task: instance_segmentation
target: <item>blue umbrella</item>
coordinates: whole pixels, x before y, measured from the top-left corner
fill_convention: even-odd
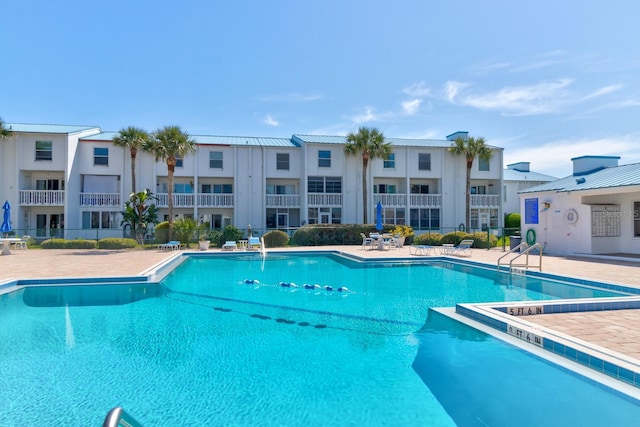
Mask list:
[[[382,216],[383,211],[383,207],[380,201],[378,201],[376,207],[376,228],[378,231],[382,231],[383,227]]]
[[[0,227],[0,232],[5,233],[7,233],[11,231],[10,216],[10,205],[8,201],[5,201],[4,205],[3,206],[4,213],[3,214],[3,221],[1,226]]]

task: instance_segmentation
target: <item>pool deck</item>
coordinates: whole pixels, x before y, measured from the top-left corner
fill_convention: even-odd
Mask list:
[[[0,256],[0,283],[10,279],[75,277],[102,277],[139,275],[177,253],[172,251],[144,250],[30,250],[18,251],[12,255]],[[526,317],[528,321],[589,343],[624,355],[640,361],[640,310],[627,310],[550,314]],[[544,256],[542,262],[542,272],[609,283],[622,284],[640,288],[640,259],[621,254],[615,256],[601,257],[578,256],[566,257]],[[413,256],[408,247],[382,251],[364,250],[359,246],[332,246],[328,247],[311,247],[284,249],[279,250],[311,251],[320,249],[338,251],[364,258],[430,258],[426,256]],[[472,249],[472,256],[462,258],[495,266],[498,260],[504,253],[501,248],[491,249]],[[531,264],[537,264],[538,256],[530,256]],[[215,248],[209,252],[221,251]]]

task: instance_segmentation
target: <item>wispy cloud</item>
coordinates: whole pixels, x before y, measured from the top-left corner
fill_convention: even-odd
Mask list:
[[[414,115],[418,110],[423,100],[419,99],[413,99],[415,100],[406,101],[401,103],[403,111],[408,115]]]
[[[596,90],[593,92],[583,97],[583,100],[587,100],[602,96],[619,90],[623,87],[620,83],[616,85],[612,85],[606,86]]]
[[[459,105],[468,106],[484,110],[496,110],[506,115],[516,115],[520,116],[542,114],[557,111],[566,101],[568,94],[566,90],[572,83],[572,79],[560,79],[553,81],[548,81],[526,86],[508,86],[493,92],[475,93],[462,92],[470,85],[460,82],[450,81],[445,84],[445,95],[449,102]]]
[[[320,100],[324,99],[326,97],[320,93],[312,93],[306,94],[300,93],[294,92],[296,93],[289,93],[272,95],[260,97],[259,100],[265,102],[282,102],[295,103],[308,102]]]
[[[268,115],[264,118],[263,123],[269,126],[276,127],[279,125],[279,122],[272,117],[271,115]]]
[[[367,106],[364,112],[360,114],[356,114],[355,116],[351,116],[350,119],[353,123],[357,125],[375,121],[383,119],[389,115],[389,113],[376,113],[375,108]]]
[[[621,156],[620,164],[624,164],[640,162],[640,153],[636,148],[640,137],[638,133],[629,135],[613,136],[605,138],[589,139],[566,139],[553,141],[534,147],[529,146],[528,148],[504,150],[504,164],[509,164],[524,161],[531,162],[531,171],[543,173],[558,177],[566,176],[572,174],[572,167],[571,158],[586,155],[602,155]]]
[[[421,98],[427,96],[431,94],[431,89],[426,86],[424,81],[420,81],[412,84],[408,86],[403,89],[403,93],[415,98]]]
[[[513,72],[525,72],[549,67],[568,62],[569,60],[568,56],[566,51],[560,50],[553,50],[539,55],[530,62],[516,67],[512,67],[511,70]]]

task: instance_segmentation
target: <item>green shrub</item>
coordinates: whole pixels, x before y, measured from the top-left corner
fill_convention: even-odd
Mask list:
[[[53,239],[46,240],[40,244],[43,249],[97,249],[97,240],[83,240],[85,239],[68,240],[55,238]]]
[[[441,240],[443,235],[440,233],[427,233],[415,236],[413,243],[417,245],[421,245],[436,246],[441,245]]]
[[[219,237],[219,239],[216,243],[216,246],[220,247],[227,241],[237,241],[242,239],[244,233],[236,227],[232,225],[226,225]]]
[[[157,224],[154,228],[154,233],[155,243],[159,244],[168,242],[169,238],[169,223],[167,221]]]
[[[268,232],[263,235],[264,242],[266,247],[271,248],[280,247],[284,247],[288,246],[289,240],[289,236],[284,232],[280,230],[273,230]]]
[[[43,241],[40,245],[42,249],[63,249],[65,244],[65,240],[63,239],[54,238]]]
[[[137,247],[137,242],[135,239],[127,238],[106,238],[98,240],[98,247],[101,249],[128,249]]]
[[[193,218],[188,217],[179,219],[174,222],[174,240],[179,240],[183,244],[187,245],[191,242],[197,240],[198,225]]]
[[[209,230],[207,233],[206,239],[204,240],[209,240],[212,247],[215,246],[220,247],[219,243],[222,237],[222,232],[218,230]]]
[[[472,234],[470,238],[474,240],[473,248],[489,248],[497,246],[498,238],[493,233],[481,232],[476,232]],[[489,236],[489,240],[487,240],[487,236]]]
[[[462,240],[467,239],[471,239],[474,237],[470,234],[465,232],[457,231],[449,232],[442,236],[441,240],[441,244],[452,244],[457,246]]]

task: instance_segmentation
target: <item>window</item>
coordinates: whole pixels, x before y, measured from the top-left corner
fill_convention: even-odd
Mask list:
[[[189,183],[175,183],[174,186],[174,190],[173,192],[177,194],[192,194],[193,192],[193,186]]]
[[[108,166],[108,162],[109,150],[108,148],[98,147],[94,147],[94,165],[101,165]]]
[[[64,190],[64,182],[56,179],[36,179],[36,190],[50,190],[55,191],[60,190]]]
[[[178,155],[175,156],[176,162],[175,167],[179,167],[182,168],[183,166],[183,158]]]
[[[412,184],[411,187],[411,194],[429,194],[429,185],[423,184]]]
[[[478,165],[479,171],[488,171],[490,170],[489,165],[489,161],[481,158],[480,157]]]
[[[634,237],[640,237],[640,202],[634,202],[633,220],[634,224]]]
[[[421,170],[431,170],[431,154],[429,153],[419,153],[418,162],[418,169]]]
[[[276,166],[277,170],[289,170],[289,153],[277,153],[276,156]]]
[[[383,168],[389,168],[394,169],[395,167],[395,153],[390,153],[388,157],[383,161]]]
[[[331,151],[327,150],[320,150],[318,153],[318,167],[331,167]]]
[[[36,141],[35,160],[38,161],[52,161],[52,141]]]
[[[216,194],[231,194],[233,193],[232,184],[214,184],[213,187],[213,193]]]
[[[379,185],[374,185],[374,193],[385,194],[396,194],[396,185],[392,184],[377,184]]]
[[[386,224],[405,225],[405,208],[384,208],[383,215],[383,223]],[[375,218],[376,213],[374,207],[373,217]]]
[[[118,228],[119,224],[118,218],[119,212],[97,211],[83,211],[82,214],[82,229],[101,229]]]
[[[316,177],[308,176],[308,193],[342,193],[342,177]]]
[[[223,152],[215,151],[211,151],[209,154],[209,167],[213,169],[222,169],[223,167]]]
[[[410,226],[417,230],[440,230],[440,209],[437,208],[433,209],[424,208],[420,209],[410,209]]]

